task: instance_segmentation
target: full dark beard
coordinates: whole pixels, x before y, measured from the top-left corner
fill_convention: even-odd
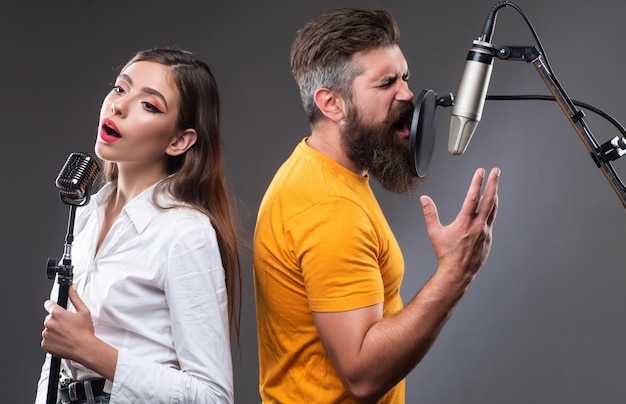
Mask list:
[[[411,116],[414,106],[410,103],[402,103],[391,110],[386,121],[374,124],[363,123],[358,112],[352,105],[345,125],[342,129],[342,140],[347,156],[360,167],[368,170],[369,174],[387,191],[403,194],[411,194],[421,182],[421,178],[414,175],[413,160],[410,155],[409,140],[400,138],[395,131],[399,120],[403,117]]]

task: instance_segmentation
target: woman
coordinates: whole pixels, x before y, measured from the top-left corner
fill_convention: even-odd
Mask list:
[[[95,153],[104,163],[104,185],[87,206],[77,209],[73,249],[74,283],[70,289],[68,311],[49,299],[44,305],[47,311],[41,345],[48,353],[38,386],[37,403],[45,403],[50,359],[50,354],[63,358],[59,395],[60,399],[79,398],[74,403],[171,403],[233,403],[233,388],[229,325],[233,323],[239,333],[239,303],[236,297],[241,283],[237,241],[233,215],[223,177],[220,131],[220,105],[216,83],[208,66],[185,51],[165,49],[140,51],[122,69],[111,92],[104,99],[101,111]],[[58,296],[56,283],[50,296]]]

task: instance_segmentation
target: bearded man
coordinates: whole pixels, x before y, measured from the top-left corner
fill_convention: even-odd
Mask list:
[[[346,403],[363,402],[404,403],[404,378],[426,355],[453,310],[489,254],[492,241],[492,227],[497,213],[497,189],[500,170],[494,167],[481,194],[486,170],[477,168],[458,217],[448,226],[441,226],[434,201],[426,195],[420,197],[429,236],[439,263],[433,276],[405,306],[399,293],[405,268],[402,253],[368,182],[372,176],[387,190],[409,195],[418,185],[409,152],[409,133],[413,94],[408,87],[409,69],[399,45],[399,31],[393,16],[382,10],[341,8],[318,15],[298,31],[291,50],[291,66],[311,128],[311,134],[303,139],[277,172],[265,194],[258,213],[253,246],[260,371],[260,393],[263,403]]]

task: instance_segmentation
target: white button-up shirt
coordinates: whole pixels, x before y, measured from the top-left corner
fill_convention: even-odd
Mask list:
[[[112,394],[110,403],[233,403],[233,383],[225,277],[214,229],[207,216],[191,208],[160,209],[152,203],[153,187],[149,188],[126,205],[106,236],[96,255],[96,246],[103,221],[106,204],[113,190],[110,183],[95,195],[87,206],[77,208],[72,253],[72,264],[74,268],[74,283],[79,294],[90,309],[96,336],[120,351],[113,383],[106,383]],[[101,377],[78,363],[63,360],[61,365],[69,370],[74,380]],[[37,404],[46,402],[50,358],[48,354],[43,367],[38,389]],[[174,202],[166,195],[159,195],[160,206],[169,206]],[[52,301],[58,299],[58,285],[55,281],[51,294]]]

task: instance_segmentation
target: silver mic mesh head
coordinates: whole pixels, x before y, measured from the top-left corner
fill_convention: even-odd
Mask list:
[[[85,153],[79,152],[73,152],[68,158],[65,164],[56,179],[55,183],[60,192],[60,196],[63,202],[74,205],[81,205],[89,200],[89,193],[94,182],[99,173],[100,168],[96,160],[91,156]]]
[[[452,115],[450,123],[450,134],[458,134],[454,136],[449,137],[448,149],[451,154],[458,155],[464,153],[479,122],[475,120],[473,120],[463,117]]]

